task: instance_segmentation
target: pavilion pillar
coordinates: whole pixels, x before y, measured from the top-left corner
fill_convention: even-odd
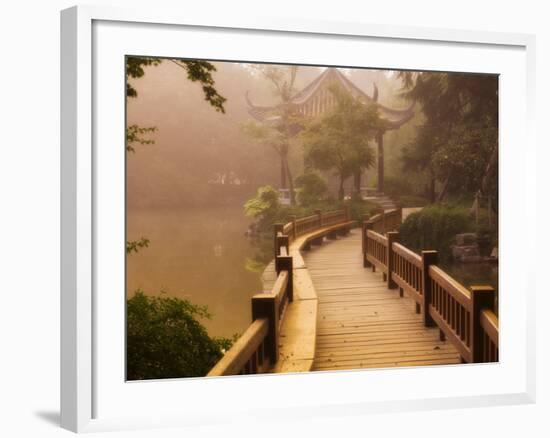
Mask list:
[[[384,132],[380,131],[377,135],[376,139],[378,146],[378,183],[377,187],[379,192],[383,192],[384,186],[384,151],[383,138]]]

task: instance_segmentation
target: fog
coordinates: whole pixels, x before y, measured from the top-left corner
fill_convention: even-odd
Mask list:
[[[217,113],[205,100],[200,85],[189,81],[181,68],[170,62],[164,62],[156,67],[146,67],[144,77],[130,80],[139,93],[137,98],[128,99],[127,110],[128,124],[156,127],[158,131],[148,136],[156,141],[154,145],[138,145],[135,153],[129,153],[127,159],[127,203],[129,207],[172,207],[234,202],[234,198],[244,199],[250,196],[259,185],[270,184],[277,185],[279,178],[279,162],[276,153],[248,138],[241,126],[251,119],[244,96],[247,91],[256,105],[267,105],[279,103],[272,84],[247,64],[217,62],[214,76],[216,90],[226,98],[226,114]],[[397,96],[401,83],[391,72],[379,70],[355,69],[343,69],[344,73],[358,86],[371,96],[375,81],[380,91],[379,99],[381,103],[398,107],[407,106]],[[300,90],[319,75],[324,69],[317,67],[299,67],[295,89]],[[389,161],[395,154],[393,143],[403,143],[407,128],[387,134],[386,147]],[[295,147],[291,152],[290,164],[294,175],[301,173],[303,165],[300,147]],[[220,181],[225,176],[230,175],[241,183],[239,189],[228,190],[208,182]]]

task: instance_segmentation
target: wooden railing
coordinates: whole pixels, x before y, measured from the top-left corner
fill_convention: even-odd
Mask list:
[[[365,217],[364,222],[370,223],[370,229],[378,233],[383,234],[390,231],[398,230],[402,222],[402,208],[400,207],[392,210],[383,211],[370,217]]]
[[[398,243],[399,232],[387,232],[385,236],[372,230],[368,220],[363,225],[363,254],[364,266],[370,266],[374,270],[378,268],[383,274],[383,278],[391,289],[399,288],[401,297],[405,292],[416,302],[416,313],[422,313],[425,327],[435,326],[439,327],[441,340],[446,339],[456,347],[463,361],[468,363],[497,362],[499,355],[499,337],[498,318],[493,311],[495,292],[491,286],[471,286],[469,290],[437,266],[438,256],[437,251],[424,251],[419,255]]]
[[[292,217],[289,223],[274,225],[274,257],[277,276],[275,283],[269,293],[256,294],[252,298],[252,323],[207,375],[212,376],[264,373],[269,371],[279,358],[279,333],[287,305],[294,301],[293,270],[293,259],[290,255],[290,244],[298,237],[311,233],[313,240],[322,240],[324,234],[331,236],[339,228],[348,231],[352,223],[349,219],[349,209],[345,209],[326,213],[317,210],[314,215],[298,219]]]
[[[279,232],[288,237],[290,243],[298,237],[324,227],[326,227],[344,222],[350,220],[350,216],[349,207],[346,205],[344,209],[321,213],[321,210],[316,210],[314,215],[309,216],[297,219],[295,216],[291,216],[289,222],[285,224],[275,224],[275,236]]]

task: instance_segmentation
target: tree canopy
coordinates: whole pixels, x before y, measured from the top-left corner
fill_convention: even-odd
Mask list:
[[[301,135],[304,147],[306,165],[321,170],[334,170],[339,177],[340,182],[339,193],[339,198],[343,199],[344,195],[343,186],[345,180],[355,173],[371,167],[375,162],[375,156],[369,143],[383,126],[376,105],[367,105],[353,98],[348,92],[337,86],[331,86],[330,90],[336,98],[336,104],[333,110],[309,124]]]
[[[467,191],[473,195],[479,191],[489,196],[496,197],[497,186],[498,132],[498,77],[494,75],[426,72],[401,72],[400,76],[404,84],[403,97],[420,103],[425,120],[418,128],[415,136],[404,149],[402,158],[404,170],[414,170],[427,173],[431,185],[430,194],[432,202],[436,201],[435,184],[437,180],[443,185],[437,199],[441,200],[448,194],[462,194]]]

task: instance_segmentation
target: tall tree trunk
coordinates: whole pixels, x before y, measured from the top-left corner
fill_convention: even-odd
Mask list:
[[[377,136],[378,150],[378,191],[383,193],[384,187],[384,151],[383,136],[383,132],[379,132]]]
[[[430,180],[429,185],[429,195],[430,203],[435,203],[436,201],[436,178],[434,174],[433,169],[430,168],[429,176]]]
[[[450,176],[448,176],[445,180],[443,187],[437,198],[437,203],[439,203],[443,201],[446,195],[450,178]]]
[[[286,189],[287,187],[287,174],[286,157],[287,153],[285,152],[281,152],[280,155],[280,161],[281,181],[281,189]]]
[[[288,178],[289,187],[290,195],[290,201],[291,205],[296,205],[296,199],[294,187],[294,183],[291,171],[289,167],[288,160],[287,158],[285,161],[285,166],[286,174]]]
[[[491,173],[494,167],[497,163],[498,157],[498,145],[495,145],[490,158],[483,176],[480,189],[483,194],[487,194],[489,179]]]
[[[361,184],[362,174],[361,169],[357,169],[354,173],[354,185],[355,193],[358,198],[360,198],[361,194]]]
[[[339,186],[338,199],[341,201],[345,200],[344,199],[344,177],[341,173],[340,176],[340,181]]]

